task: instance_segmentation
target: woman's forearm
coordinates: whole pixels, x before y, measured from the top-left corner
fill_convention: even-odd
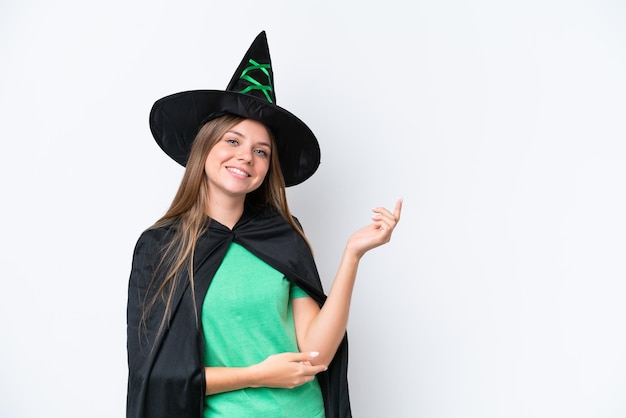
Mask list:
[[[205,367],[206,396],[247,388],[263,387],[282,388],[293,388],[313,380],[316,374],[326,370],[326,365],[312,365],[312,360],[318,356],[318,352],[282,353],[271,355],[261,362],[248,367]]]
[[[234,368],[226,367],[205,367],[206,395],[211,395],[251,387],[254,385],[254,377],[249,367]]]
[[[298,340],[300,351],[316,350],[321,353],[314,361],[314,364],[321,364],[328,365],[332,359],[345,334],[348,320],[351,300],[356,278],[360,257],[345,249],[332,286],[323,306],[310,322],[306,331]]]

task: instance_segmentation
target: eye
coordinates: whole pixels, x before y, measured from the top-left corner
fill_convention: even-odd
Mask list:
[[[268,154],[265,150],[261,149],[257,149],[253,151],[255,152],[255,153],[263,157],[267,157],[268,155]]]
[[[237,145],[238,143],[238,141],[236,139],[228,138],[224,140],[226,141],[226,142],[232,145]]]

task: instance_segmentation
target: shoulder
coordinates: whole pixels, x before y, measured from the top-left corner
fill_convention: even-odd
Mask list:
[[[169,243],[172,238],[172,233],[175,228],[169,227],[150,227],[141,233],[136,243],[133,254],[130,281],[130,287],[139,289],[143,292],[147,291],[150,282],[153,280],[155,272],[158,270]]]
[[[137,243],[162,243],[170,241],[174,236],[179,229],[179,223],[174,222],[164,225],[153,225],[144,230],[139,237]]]
[[[160,253],[168,244],[172,240],[177,229],[175,225],[168,225],[166,226],[157,226],[159,227],[152,226],[143,231],[137,241],[134,250],[135,258],[139,255],[152,254]]]

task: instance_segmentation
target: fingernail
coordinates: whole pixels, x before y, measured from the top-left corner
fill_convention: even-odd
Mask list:
[[[312,351],[311,353],[310,351],[310,357],[317,357],[319,354],[320,353],[316,351]]]

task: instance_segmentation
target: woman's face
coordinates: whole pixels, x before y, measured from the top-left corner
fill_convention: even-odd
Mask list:
[[[262,183],[269,169],[271,151],[271,141],[267,130],[263,124],[253,120],[247,119],[234,126],[222,136],[209,152],[205,164],[205,173],[207,177],[209,188],[209,198],[215,199],[220,197],[237,198],[244,199],[246,194],[258,188]]]

